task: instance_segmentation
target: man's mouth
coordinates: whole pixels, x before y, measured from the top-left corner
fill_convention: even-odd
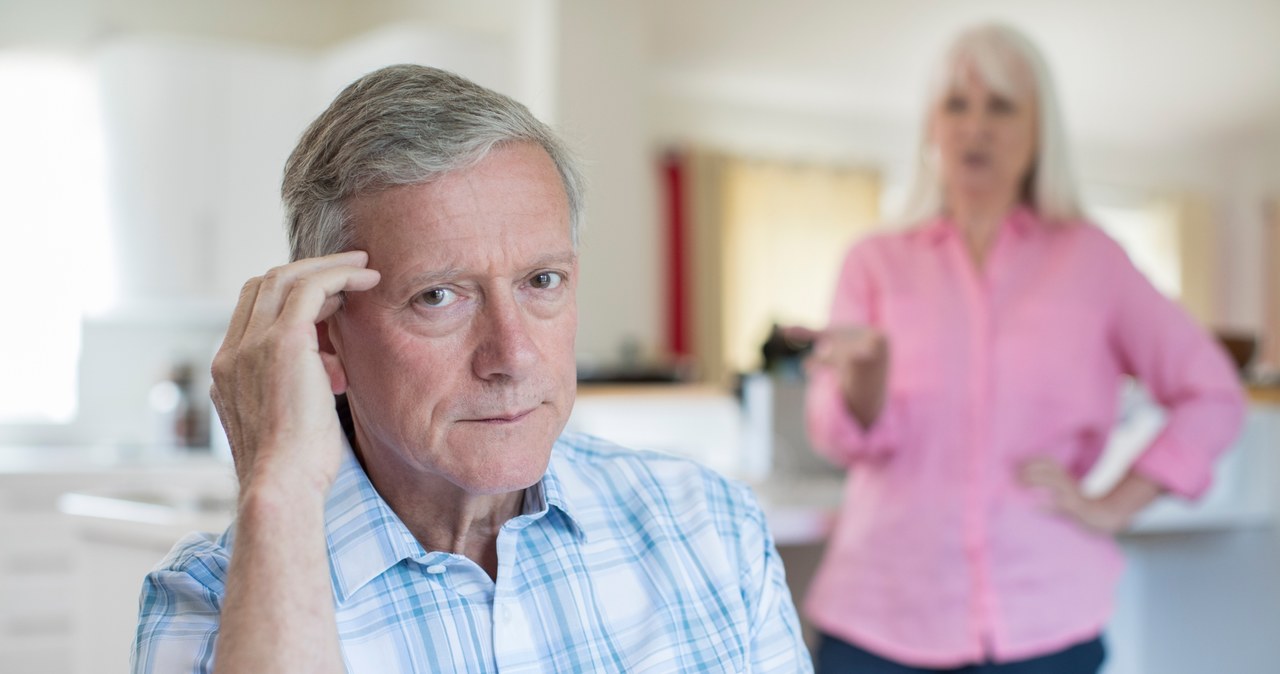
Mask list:
[[[519,422],[530,415],[537,407],[522,410],[507,412],[502,412],[497,414],[469,419],[467,421],[497,425],[512,424]]]

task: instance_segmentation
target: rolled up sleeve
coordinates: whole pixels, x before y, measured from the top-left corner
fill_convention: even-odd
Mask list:
[[[838,466],[846,467],[859,459],[887,455],[899,445],[905,401],[890,394],[875,422],[865,429],[852,415],[848,409],[839,385],[837,373],[829,368],[818,367],[811,371],[806,396],[806,423],[811,443],[817,452]],[[863,243],[852,246],[844,261],[837,284],[828,327],[877,326],[879,322],[879,289],[874,279],[871,247]]]
[[[163,674],[186,672],[205,674],[212,671],[228,557],[223,550],[203,535],[193,534],[179,542],[165,560],[145,577],[141,594],[139,621],[131,655],[131,671],[135,674]]]
[[[900,422],[904,412],[905,401],[895,396],[889,397],[875,422],[868,428],[864,428],[853,416],[846,405],[835,373],[829,370],[813,371],[806,395],[806,420],[811,442],[817,452],[836,465],[846,467],[860,459],[887,455],[893,451],[901,437]]]
[[[1246,404],[1240,380],[1222,347],[1173,302],[1159,293],[1131,263],[1118,246],[1108,240],[1106,253],[1113,273],[1115,295],[1113,342],[1125,372],[1138,378],[1167,412],[1167,424],[1133,465],[1134,471],[1153,480],[1171,492],[1187,498],[1198,498],[1211,485],[1214,461],[1229,448],[1242,427]]]

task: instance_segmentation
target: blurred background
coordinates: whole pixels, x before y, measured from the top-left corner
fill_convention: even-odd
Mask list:
[[[571,426],[637,444],[686,454],[761,486],[796,591],[802,590],[838,500],[840,476],[809,457],[800,422],[801,384],[794,362],[761,360],[773,323],[823,324],[841,255],[849,243],[895,217],[916,159],[927,78],[947,40],[964,26],[993,18],[1019,26],[1041,45],[1054,69],[1088,209],[1160,289],[1176,299],[1232,350],[1252,398],[1250,420],[1210,496],[1196,507],[1161,502],[1123,541],[1131,562],[1113,629],[1110,674],[1277,671],[1280,653],[1280,535],[1277,523],[1280,344],[1280,3],[1270,0],[994,1],[750,0],[365,0],[0,0],[0,220],[6,307],[0,325],[0,672],[123,670],[140,576],[184,530],[224,527],[234,495],[224,445],[207,401],[208,368],[243,280],[287,260],[278,190],[282,164],[305,126],[352,78],[390,62],[443,66],[515,97],[562,131],[587,161],[590,206],[583,236],[578,349],[582,390]],[[1119,412],[1113,457],[1093,479],[1102,486],[1159,426],[1159,414],[1135,394]]]

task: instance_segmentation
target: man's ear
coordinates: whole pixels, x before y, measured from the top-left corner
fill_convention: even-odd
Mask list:
[[[330,333],[332,318],[316,323],[316,330],[320,356],[331,384],[331,390],[334,395],[340,395],[347,391],[347,379],[345,370]]]

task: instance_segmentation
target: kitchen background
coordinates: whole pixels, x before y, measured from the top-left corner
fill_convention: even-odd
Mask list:
[[[305,124],[351,79],[382,64],[410,61],[446,67],[514,96],[562,130],[588,161],[590,210],[583,238],[579,359],[584,385],[572,425],[636,444],[682,452],[760,485],[795,588],[802,591],[838,496],[839,476],[808,456],[799,422],[800,384],[786,362],[760,374],[760,351],[773,322],[821,323],[841,249],[896,211],[915,156],[925,81],[946,39],[975,20],[1001,19],[1022,27],[1041,44],[1055,70],[1089,207],[1154,282],[1237,348],[1253,401],[1248,425],[1207,501],[1195,507],[1163,502],[1123,539],[1130,562],[1113,628],[1108,674],[1259,673],[1280,669],[1280,397],[1273,385],[1280,368],[1280,4],[1272,0],[966,1],[516,0],[232,0],[176,3],[159,0],[0,0],[0,194],[6,304],[0,329],[0,672],[123,671],[140,576],[186,528],[224,526],[233,483],[207,402],[208,366],[242,281],[286,259],[277,189],[283,162]],[[1119,416],[1113,459],[1091,479],[1103,486],[1160,421],[1136,390]]]

